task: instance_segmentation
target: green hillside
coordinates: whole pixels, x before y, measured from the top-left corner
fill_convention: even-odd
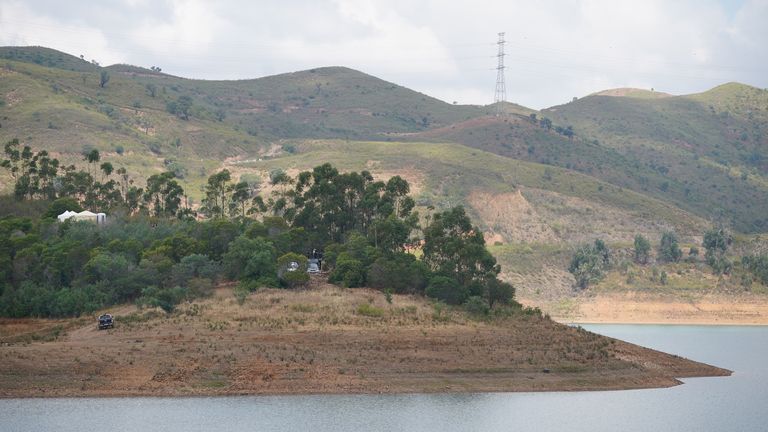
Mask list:
[[[702,215],[721,219],[746,232],[768,230],[768,105],[768,91],[739,84],[727,84],[701,94],[653,99],[643,99],[627,97],[592,96],[542,111],[542,115],[550,117],[556,123],[572,125],[577,135],[598,141],[601,145],[616,151],[645,171],[636,174],[645,177],[643,191],[673,201],[678,205]]]
[[[549,176],[559,168],[577,172],[604,185],[598,196],[609,186],[636,193],[630,196],[648,198],[702,218],[723,221],[744,232],[768,231],[768,92],[739,84],[727,84],[700,95],[670,97],[662,93],[633,89],[613,89],[539,112],[510,103],[504,106],[508,116],[493,117],[494,107],[452,105],[346,67],[329,67],[240,81],[188,80],[140,67],[127,65],[99,66],[80,58],[42,47],[0,47],[0,141],[18,138],[34,148],[47,148],[67,163],[79,161],[83,149],[97,148],[118,166],[126,166],[138,179],[169,168],[179,175],[193,198],[199,198],[199,188],[209,174],[231,160],[271,159],[292,154],[299,147],[311,150],[312,140],[331,139],[354,141],[403,141],[417,147],[429,143],[454,142],[509,158],[551,166]],[[102,72],[108,73],[109,81],[100,86]],[[461,164],[454,166],[457,173],[463,172]],[[564,132],[571,125],[572,135]]]
[[[239,174],[259,175],[266,180],[270,171],[278,169],[294,172],[308,169],[320,162],[328,162],[343,170],[368,170],[378,176],[402,175],[414,185],[417,204],[423,208],[430,206],[440,209],[459,204],[480,207],[493,206],[493,202],[473,203],[467,198],[474,192],[483,192],[494,195],[504,194],[521,190],[525,199],[543,210],[556,210],[567,205],[556,197],[572,198],[619,211],[646,220],[649,224],[665,222],[682,234],[699,235],[705,221],[662,201],[606,183],[587,175],[560,168],[508,158],[456,144],[440,143],[380,142],[361,142],[334,140],[297,142],[297,154],[265,160],[228,164],[227,168]],[[645,231],[641,228],[628,226],[625,234],[618,237],[628,242],[634,235],[634,228]],[[594,227],[595,236],[602,231],[605,236],[611,235],[606,226]],[[479,223],[486,222],[485,228],[491,230],[498,229],[479,217]],[[552,193],[548,200],[539,199],[545,193]],[[574,211],[573,222],[582,216]]]

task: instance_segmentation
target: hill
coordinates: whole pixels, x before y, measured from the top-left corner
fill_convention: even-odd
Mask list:
[[[0,47],[0,58],[6,59],[0,71],[0,141],[17,137],[26,143],[58,152],[64,161],[76,161],[84,148],[95,148],[114,155],[140,177],[169,168],[183,177],[193,198],[199,198],[200,183],[227,158],[256,158],[292,152],[293,146],[284,140],[332,138],[351,140],[455,142],[505,156],[578,171],[611,184],[657,198],[699,216],[727,223],[742,232],[760,232],[768,229],[768,92],[740,84],[730,83],[699,95],[673,96],[636,89],[613,89],[539,112],[513,104],[504,106],[509,115],[501,119],[489,116],[496,107],[456,106],[345,67],[329,67],[240,81],[189,80],[134,66],[116,65],[103,68],[83,59],[41,47]],[[191,105],[182,113],[174,111],[182,97]],[[104,87],[100,86],[101,70],[111,77]]]
[[[395,295],[390,305],[379,291],[319,285],[309,291],[261,290],[238,305],[230,289],[220,288],[214,297],[187,305],[172,315],[125,306],[112,311],[116,316],[116,329],[99,332],[91,319],[0,321],[0,338],[7,359],[0,365],[0,397],[125,396],[155,396],[338,393],[404,393],[626,389],[675,386],[679,377],[731,375],[728,371],[555,323],[534,313],[478,320],[455,308],[438,308],[418,297]]]
[[[572,125],[579,136],[597,140],[603,146],[614,150],[647,172],[656,171],[653,176],[636,172],[639,179],[645,178],[643,190],[652,195],[663,197],[698,214],[722,220],[745,232],[765,231],[768,222],[765,217],[768,212],[768,163],[768,91],[739,84],[727,84],[701,94],[651,99],[594,95],[541,111],[556,123]]]
[[[744,234],[768,231],[768,92],[733,82],[697,95],[674,96],[637,89],[611,89],[558,106],[538,111],[510,103],[504,104],[505,116],[495,117],[495,106],[456,106],[345,67],[326,67],[249,80],[211,81],[185,79],[138,66],[118,65],[103,67],[74,56],[41,47],[2,47],[0,55],[0,143],[16,138],[36,149],[47,149],[65,163],[82,163],[82,151],[96,147],[116,167],[125,166],[139,184],[151,174],[170,169],[180,177],[193,205],[200,202],[202,185],[213,172],[226,168],[270,194],[269,171],[282,168],[292,173],[329,161],[343,169],[370,170],[378,177],[403,176],[413,185],[422,215],[462,203],[488,235],[486,239],[509,279],[532,305],[554,301],[553,311],[573,299],[573,278],[565,269],[576,245],[602,237],[626,262],[634,235],[642,234],[655,243],[664,231],[674,230],[686,246],[700,245],[702,232],[713,223],[723,223]],[[611,274],[597,291],[662,290],[676,299],[707,291],[729,298],[744,290],[738,277],[706,278],[702,259],[679,268],[658,267],[682,277],[671,286],[660,289],[649,267],[644,283],[626,284],[626,268]],[[0,189],[8,192],[9,176],[1,172]],[[110,77],[102,88],[102,71]],[[749,291],[761,295],[762,285]]]
[[[353,70],[339,67],[321,68],[253,80],[231,81],[205,81],[184,79],[133,66],[117,65],[103,68],[76,57],[44,48],[24,48],[0,47],[0,58],[5,59],[0,67],[0,139],[4,142],[16,137],[36,148],[45,148],[56,153],[67,162],[77,161],[84,148],[94,148],[115,156],[141,178],[171,166],[186,181],[194,196],[198,194],[199,180],[218,167],[217,161],[228,157],[264,155],[280,148],[280,140],[288,138],[362,138],[387,139],[389,134],[413,132],[469,118],[486,112],[485,108],[474,106],[455,106]],[[184,97],[191,98],[187,114],[169,113],[169,107]],[[100,77],[102,70],[109,75],[109,81],[101,88]]]

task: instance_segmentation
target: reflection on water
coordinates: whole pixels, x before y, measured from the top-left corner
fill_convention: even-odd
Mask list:
[[[676,388],[602,392],[404,395],[177,398],[42,399],[0,400],[0,431],[81,431],[85,430],[138,431],[334,431],[587,431],[768,431],[768,327],[590,325],[585,327],[592,331],[734,370],[732,377],[686,379],[686,384]]]

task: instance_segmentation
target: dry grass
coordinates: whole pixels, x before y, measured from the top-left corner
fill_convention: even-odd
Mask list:
[[[13,342],[0,347],[0,396],[258,394],[553,390],[631,388],[676,385],[674,376],[717,375],[724,371],[554,323],[546,318],[521,314],[489,321],[470,320],[461,310],[447,307],[437,308],[423,298],[395,295],[389,305],[381,292],[364,289],[344,289],[319,283],[312,289],[297,291],[266,289],[249,296],[241,307],[229,289],[221,289],[210,299],[180,306],[174,314],[126,308],[117,313],[115,330],[97,331],[93,322],[80,322],[66,335],[53,342]],[[12,323],[3,324],[3,332],[11,333]]]

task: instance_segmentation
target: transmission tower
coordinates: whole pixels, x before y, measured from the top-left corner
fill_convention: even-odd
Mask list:
[[[497,57],[498,61],[497,70],[497,75],[494,101],[496,108],[496,117],[500,116],[504,114],[504,102],[506,102],[505,76],[504,71],[505,71],[504,60],[505,54],[504,50],[505,38],[504,40],[505,33],[503,32],[498,33],[498,50]]]

